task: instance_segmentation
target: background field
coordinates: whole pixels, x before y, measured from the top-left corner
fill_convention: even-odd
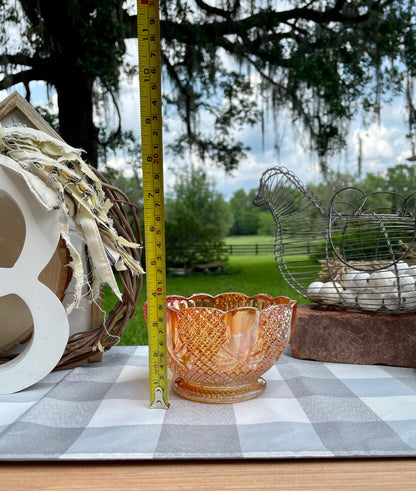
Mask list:
[[[275,296],[284,295],[295,299],[304,304],[306,300],[296,293],[290,286],[285,283],[280,274],[273,255],[262,255],[260,256],[231,256],[223,272],[210,274],[194,273],[184,277],[167,277],[167,294],[176,294],[188,296],[194,293],[208,293],[214,295],[224,292],[241,292],[251,295],[258,293],[267,293]],[[146,298],[146,288],[144,284],[135,316],[130,321],[123,334],[120,345],[147,345],[147,332],[143,314],[143,303]],[[105,289],[104,307],[106,311],[110,311],[115,298]],[[241,237],[240,241],[245,242]]]
[[[234,236],[228,237],[223,241],[227,244],[231,245],[252,244],[274,244],[275,238],[274,236],[254,235],[245,235],[243,236]]]

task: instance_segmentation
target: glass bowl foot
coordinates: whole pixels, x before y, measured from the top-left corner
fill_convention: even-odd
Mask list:
[[[255,398],[262,394],[267,386],[267,382],[261,377],[252,383],[232,386],[216,386],[191,383],[179,377],[174,381],[174,391],[181,397],[192,401],[206,403],[215,403],[217,404],[241,402]]]

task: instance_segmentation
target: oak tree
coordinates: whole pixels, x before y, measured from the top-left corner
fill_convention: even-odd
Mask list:
[[[415,0],[251,0],[160,0],[163,66],[165,83],[164,106],[167,112],[172,108],[183,121],[184,131],[172,145],[177,153],[193,148],[203,159],[208,157],[229,171],[236,167],[248,146],[238,139],[238,130],[248,124],[261,126],[267,113],[278,119],[283,110],[289,112],[302,140],[319,156],[325,171],[325,156],[344,148],[349,121],[361,111],[366,115],[379,115],[382,103],[401,91],[406,95],[410,139],[414,133],[416,113],[413,103],[413,83],[416,69]],[[93,116],[95,103],[107,95],[117,107],[119,82],[127,38],[136,38],[136,15],[120,0],[1,0],[0,5],[0,43],[2,47],[0,89],[10,89],[22,82],[30,99],[30,82],[40,80],[56,90],[59,113],[59,132],[68,143],[85,148],[92,163],[97,163],[98,145],[109,143],[109,135],[103,124],[100,134]],[[111,140],[122,142],[120,127]]]

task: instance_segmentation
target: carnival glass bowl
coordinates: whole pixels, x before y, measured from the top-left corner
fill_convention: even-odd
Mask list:
[[[223,293],[214,297],[208,294],[196,294],[186,298],[181,296],[171,295],[166,297],[167,313],[167,335],[168,367],[177,377],[174,383],[174,389],[177,394],[184,398],[199,402],[214,403],[231,403],[251,399],[263,393],[267,384],[261,376],[276,362],[288,343],[297,302],[287,297],[273,297],[267,294],[258,294],[251,297],[242,293]]]

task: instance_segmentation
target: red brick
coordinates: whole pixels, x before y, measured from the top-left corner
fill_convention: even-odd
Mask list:
[[[324,362],[336,362],[358,364],[381,364],[393,366],[416,367],[416,314],[402,314],[394,315],[347,311],[309,305],[298,305],[296,317],[290,343],[292,354],[295,358],[314,360]]]

